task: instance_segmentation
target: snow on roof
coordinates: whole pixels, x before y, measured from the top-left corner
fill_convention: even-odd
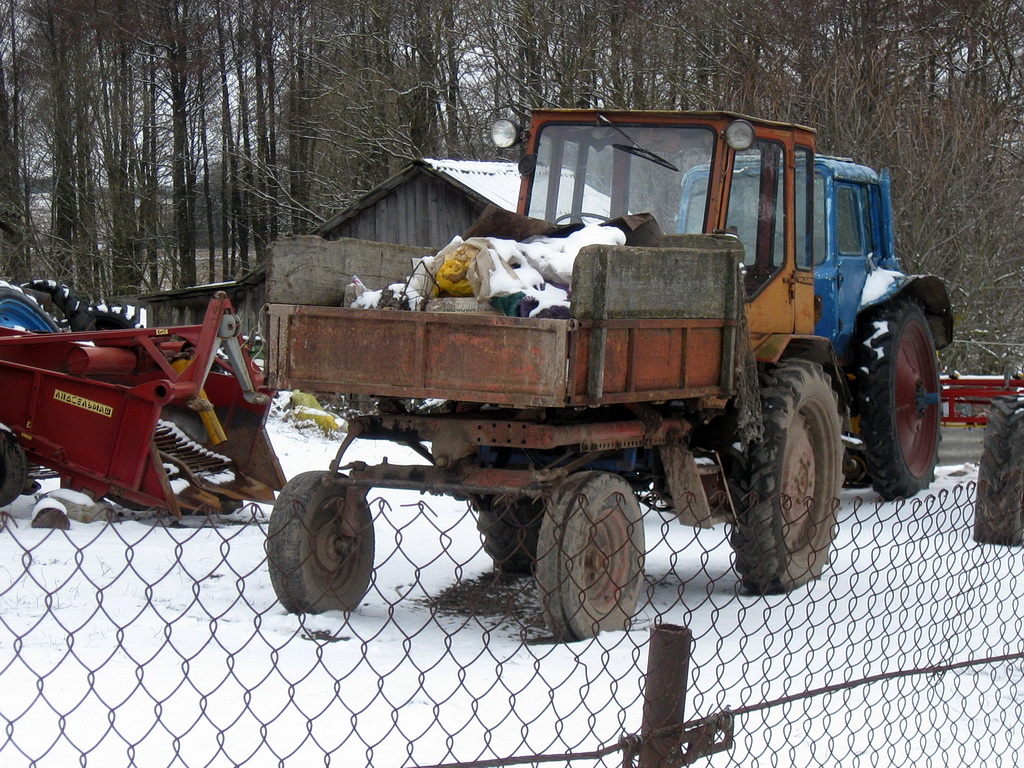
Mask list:
[[[521,178],[516,163],[502,161],[477,161],[423,158],[423,162],[430,166],[433,170],[446,176],[468,188],[505,210],[515,211],[517,207]]]

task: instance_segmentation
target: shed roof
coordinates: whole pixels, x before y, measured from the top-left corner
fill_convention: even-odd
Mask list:
[[[149,302],[164,300],[172,300],[191,297],[206,297],[219,290],[226,290],[243,286],[257,286],[264,282],[266,274],[266,265],[262,264],[237,279],[202,284],[181,289],[158,291],[139,295],[138,300]]]
[[[517,206],[521,178],[515,163],[504,161],[475,161],[425,158],[412,161],[396,174],[376,187],[352,204],[324,222],[314,234],[326,236],[342,223],[378,202],[404,183],[421,173],[433,175],[460,189],[467,195],[483,204],[493,204],[513,212]]]
[[[423,162],[427,164],[436,171],[469,188],[491,203],[510,211],[516,211],[521,181],[521,176],[515,163],[504,161],[481,161],[438,159],[425,158]]]

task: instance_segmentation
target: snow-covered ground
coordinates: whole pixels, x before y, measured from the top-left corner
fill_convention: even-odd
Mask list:
[[[68,533],[30,528],[32,498],[16,501],[0,544],[0,766],[188,766],[419,766],[527,754],[593,750],[639,730],[647,637],[656,620],[691,627],[695,638],[687,718],[887,672],[1020,652],[1023,617],[1016,578],[1024,563],[1018,550],[977,546],[971,541],[973,465],[942,467],[930,494],[906,503],[878,505],[846,490],[833,562],[822,579],[790,595],[762,599],[738,596],[725,529],[695,531],[647,511],[647,583],[640,614],[629,631],[605,633],[591,642],[558,645],[548,641],[528,579],[490,586],[490,565],[464,502],[403,492],[373,492],[377,554],[374,584],[358,611],[297,618],[278,606],[264,564],[267,508],[204,525],[199,519],[167,527],[149,519],[73,525]],[[1021,662],[895,680],[738,718],[736,747],[704,764],[939,765],[1013,765],[1020,746]],[[274,419],[271,435],[287,475],[327,467],[339,443]],[[415,463],[417,457],[384,443],[356,442],[350,459]],[[611,755],[601,765],[621,765],[621,755]]]

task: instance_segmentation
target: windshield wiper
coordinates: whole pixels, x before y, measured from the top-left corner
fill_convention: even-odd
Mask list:
[[[667,169],[679,173],[680,169],[672,163],[659,155],[641,145],[622,129],[614,123],[603,114],[598,113],[598,122],[611,128],[628,140],[630,144],[615,143],[611,145],[613,148],[647,160]]]

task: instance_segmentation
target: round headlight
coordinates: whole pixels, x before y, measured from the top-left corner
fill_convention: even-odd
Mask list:
[[[512,147],[519,143],[521,136],[521,131],[519,126],[510,120],[502,119],[492,124],[491,129],[491,137],[494,144],[498,147],[503,149]]]
[[[725,132],[725,139],[728,146],[737,151],[742,151],[748,149],[754,142],[755,136],[755,132],[752,124],[745,120],[740,119],[734,121],[727,126]]]

